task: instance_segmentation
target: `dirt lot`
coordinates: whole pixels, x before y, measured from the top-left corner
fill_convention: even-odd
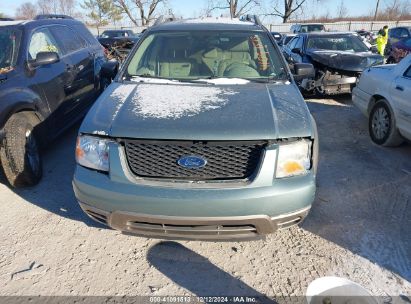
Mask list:
[[[73,154],[76,132],[75,128],[54,144],[45,157],[45,177],[40,185],[32,189],[13,192],[7,187],[2,176],[0,186],[0,295],[174,295],[193,294],[201,296],[210,295],[303,295],[309,283],[320,276],[331,275],[346,277],[363,285],[376,295],[411,295],[411,144],[396,148],[383,148],[373,145],[368,136],[366,120],[351,103],[348,96],[339,99],[309,100],[309,106],[318,123],[321,142],[318,195],[308,219],[300,226],[276,233],[265,240],[243,243],[169,242],[127,236],[94,223],[83,214],[77,204],[71,188],[74,160]]]

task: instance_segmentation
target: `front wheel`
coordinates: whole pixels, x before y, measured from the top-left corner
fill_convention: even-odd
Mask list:
[[[13,115],[8,121],[5,126],[5,136],[0,154],[1,163],[6,177],[11,186],[16,187],[23,187],[32,186],[38,183],[42,176],[42,164],[38,141],[37,140],[33,131],[35,126],[39,123],[38,118],[32,113],[22,112]]]
[[[394,115],[385,100],[379,100],[373,107],[370,114],[369,119],[369,130],[370,136],[373,142],[379,145],[386,146],[397,146],[401,144],[404,140],[396,127]]]

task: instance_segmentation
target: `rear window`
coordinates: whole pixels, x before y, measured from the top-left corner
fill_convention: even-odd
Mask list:
[[[99,43],[98,41],[92,34],[83,24],[81,24],[73,26],[76,31],[91,45],[99,45]]]
[[[123,37],[127,37],[131,36],[129,32],[125,31],[105,31],[101,34],[101,38],[110,38]]]
[[[317,24],[319,25],[301,25],[301,29],[300,31],[304,33],[305,32],[310,32],[321,31],[325,31],[324,25]]]
[[[85,41],[84,39],[79,36],[72,30],[69,27],[65,26],[55,26],[51,28],[54,35],[59,41],[60,45],[62,45],[63,50],[64,54],[69,54],[77,51],[85,47],[86,46]]]

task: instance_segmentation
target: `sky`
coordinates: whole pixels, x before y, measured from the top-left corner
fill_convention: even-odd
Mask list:
[[[206,0],[169,0],[174,10],[178,15],[182,15],[185,17],[193,17],[193,15],[198,14],[205,6]],[[354,16],[369,14],[374,8],[377,0],[344,0],[345,5],[348,10],[349,15]],[[336,15],[337,8],[342,0],[323,0],[320,5],[316,5],[309,10],[315,11],[317,15],[321,15],[327,13],[327,11],[332,15]],[[35,2],[35,0],[0,0],[0,12],[1,12],[7,15],[13,16],[15,11],[18,6],[25,2]],[[311,16],[312,12],[307,12],[307,15]],[[382,0],[382,7],[384,2],[389,0]],[[276,21],[281,22],[278,18]],[[79,2],[83,0],[78,0]]]

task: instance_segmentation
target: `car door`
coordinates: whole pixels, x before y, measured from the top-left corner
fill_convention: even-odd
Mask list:
[[[59,25],[57,26],[53,26],[52,31],[58,39],[63,48],[64,56],[67,62],[67,68],[71,82],[67,92],[71,95],[70,104],[67,105],[65,115],[65,120],[76,120],[94,100],[95,88],[94,65],[94,52],[89,48],[88,43],[73,30],[69,27],[64,25]]]
[[[57,42],[50,29],[50,27],[42,27],[36,29],[29,34],[30,35],[27,46],[27,62],[29,63],[35,60],[38,52],[53,51],[59,55],[60,59],[58,62],[52,64],[36,67],[37,68],[28,67],[27,74],[27,78],[39,88],[46,100],[51,114],[47,121],[49,128],[48,136],[52,137],[59,131],[52,127],[60,119],[58,114],[60,110],[68,100],[69,97],[66,93],[66,88],[69,84],[69,80],[67,76],[66,65],[61,47]]]
[[[409,135],[407,137],[411,139],[411,98],[410,100],[411,92],[411,64],[403,74],[397,77],[393,80],[391,89],[392,105],[396,114],[396,120],[397,126],[401,133]]]

